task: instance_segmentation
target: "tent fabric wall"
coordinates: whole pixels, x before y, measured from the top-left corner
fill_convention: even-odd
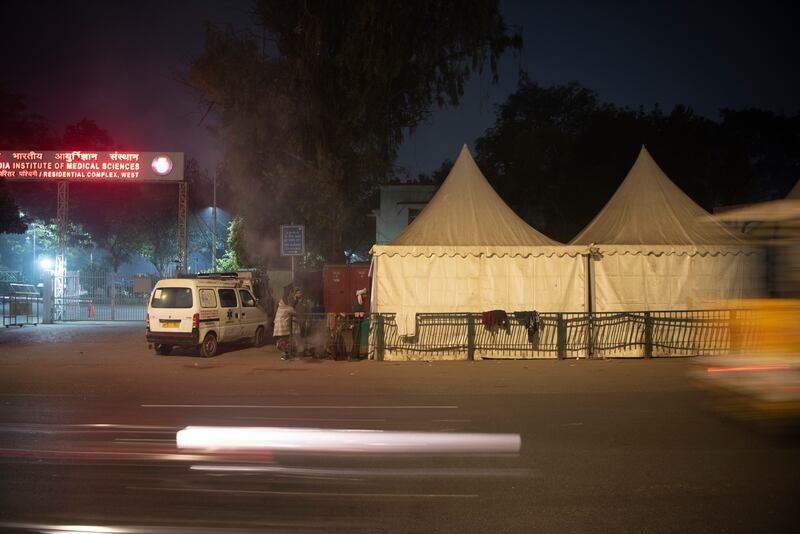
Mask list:
[[[399,334],[412,337],[416,331],[416,313],[480,312],[496,309],[511,311],[540,311],[585,310],[585,247],[567,247],[540,233],[515,214],[489,184],[464,146],[446,179],[421,214],[391,244],[372,247],[373,311],[381,313],[395,313]]]
[[[585,245],[591,250],[590,279],[593,312],[687,310],[713,307],[723,301],[756,295],[762,286],[761,267],[762,255],[712,217],[674,184],[662,171],[643,146],[636,161],[615,193],[596,217],[571,241],[572,245]]]
[[[691,249],[657,253],[630,253],[600,249],[591,262],[593,310],[599,312],[709,309],[718,307],[727,300],[751,297],[761,293],[763,284],[762,268],[763,256],[757,251],[728,250],[711,253],[699,253]]]
[[[456,250],[447,250],[441,247],[416,247],[374,246],[373,251],[374,311],[381,313],[395,313],[399,335],[414,336],[416,329],[416,313],[480,312],[496,309],[511,311],[582,311],[586,310],[585,287],[586,283],[585,260],[581,253],[586,247],[460,247]]]

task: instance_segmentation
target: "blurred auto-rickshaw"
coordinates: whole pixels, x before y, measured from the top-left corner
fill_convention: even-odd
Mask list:
[[[797,429],[800,421],[800,199],[790,198],[737,208],[712,216],[714,220],[734,225],[747,240],[765,249],[765,298],[744,300],[730,303],[730,354],[697,358],[692,362],[690,374],[695,384],[708,391],[714,408],[741,419],[769,424],[773,427]],[[800,184],[794,188],[800,193]]]

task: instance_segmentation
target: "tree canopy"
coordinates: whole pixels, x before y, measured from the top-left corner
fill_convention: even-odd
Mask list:
[[[0,82],[0,150],[10,150],[39,145],[34,143],[44,142],[47,148],[53,141],[50,132],[50,128],[45,119],[29,111],[23,97],[10,91]],[[27,227],[25,221],[18,215],[19,208],[7,186],[4,180],[0,180],[0,233],[24,233]]]
[[[375,0],[355,0],[351,2],[262,0],[255,3],[255,14],[264,33],[262,42],[229,29],[207,29],[205,53],[192,64],[188,78],[218,120],[212,126],[224,143],[227,174],[235,182],[230,187],[249,229],[250,249],[265,250],[263,235],[277,235],[280,223],[307,224],[308,250],[335,261],[343,259],[343,252],[364,232],[372,187],[389,174],[405,132],[410,131],[438,107],[458,104],[469,75],[487,66],[496,78],[496,61],[505,50],[522,46],[520,37],[510,34],[495,0],[431,0],[416,2],[382,2]]]
[[[567,242],[600,211],[624,178],[633,163],[640,148],[644,144],[667,174],[685,192],[706,209],[754,200],[765,181],[775,184],[776,174],[761,172],[753,163],[767,148],[757,143],[759,128],[737,112],[723,112],[722,121],[718,122],[699,116],[686,106],[677,106],[667,115],[657,107],[649,111],[620,108],[600,101],[594,92],[576,83],[545,88],[523,76],[517,89],[497,111],[496,122],[476,143],[476,159],[487,178],[512,208],[530,224],[554,239]],[[794,151],[786,150],[769,158],[771,162],[781,161],[786,175],[797,165],[797,130],[795,126]],[[791,185],[786,178],[777,188],[785,195]],[[768,114],[768,124],[783,123],[784,119]],[[785,144],[790,144],[791,135],[784,135]],[[734,129],[739,120],[748,124]],[[781,144],[770,143],[773,149]]]

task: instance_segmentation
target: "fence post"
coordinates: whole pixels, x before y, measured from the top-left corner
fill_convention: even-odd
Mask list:
[[[652,327],[653,327],[651,314],[648,310],[644,314],[644,329],[645,341],[644,354],[645,358],[652,358],[653,348]]]
[[[376,361],[383,361],[384,359],[385,342],[384,335],[384,319],[382,314],[376,314],[376,333],[375,331],[376,339]]]
[[[289,313],[289,344],[287,352],[288,352],[290,356],[294,356],[293,348],[295,343],[294,337],[293,324],[294,314]]]
[[[556,315],[557,343],[557,350],[558,358],[563,360],[566,356],[566,326],[563,314],[559,312]]]
[[[111,319],[112,321],[116,320],[116,272],[112,272],[112,276],[111,293],[110,295],[111,299]]]
[[[467,313],[467,359],[471,361],[474,360],[475,346],[475,329],[474,318],[472,313]]]
[[[42,324],[53,324],[54,320],[54,275],[51,273],[46,276],[43,288],[43,315]]]
[[[587,359],[594,357],[594,343],[595,333],[594,314],[591,312],[588,313],[587,330],[587,340],[586,345],[587,355]]]
[[[738,352],[741,348],[741,338],[740,336],[741,332],[739,320],[738,311],[734,309],[729,311],[728,325],[729,347],[729,352]]]

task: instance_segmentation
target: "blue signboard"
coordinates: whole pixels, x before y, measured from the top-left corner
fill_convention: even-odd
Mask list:
[[[300,225],[281,225],[281,256],[303,256],[305,253],[305,241],[304,226]]]

